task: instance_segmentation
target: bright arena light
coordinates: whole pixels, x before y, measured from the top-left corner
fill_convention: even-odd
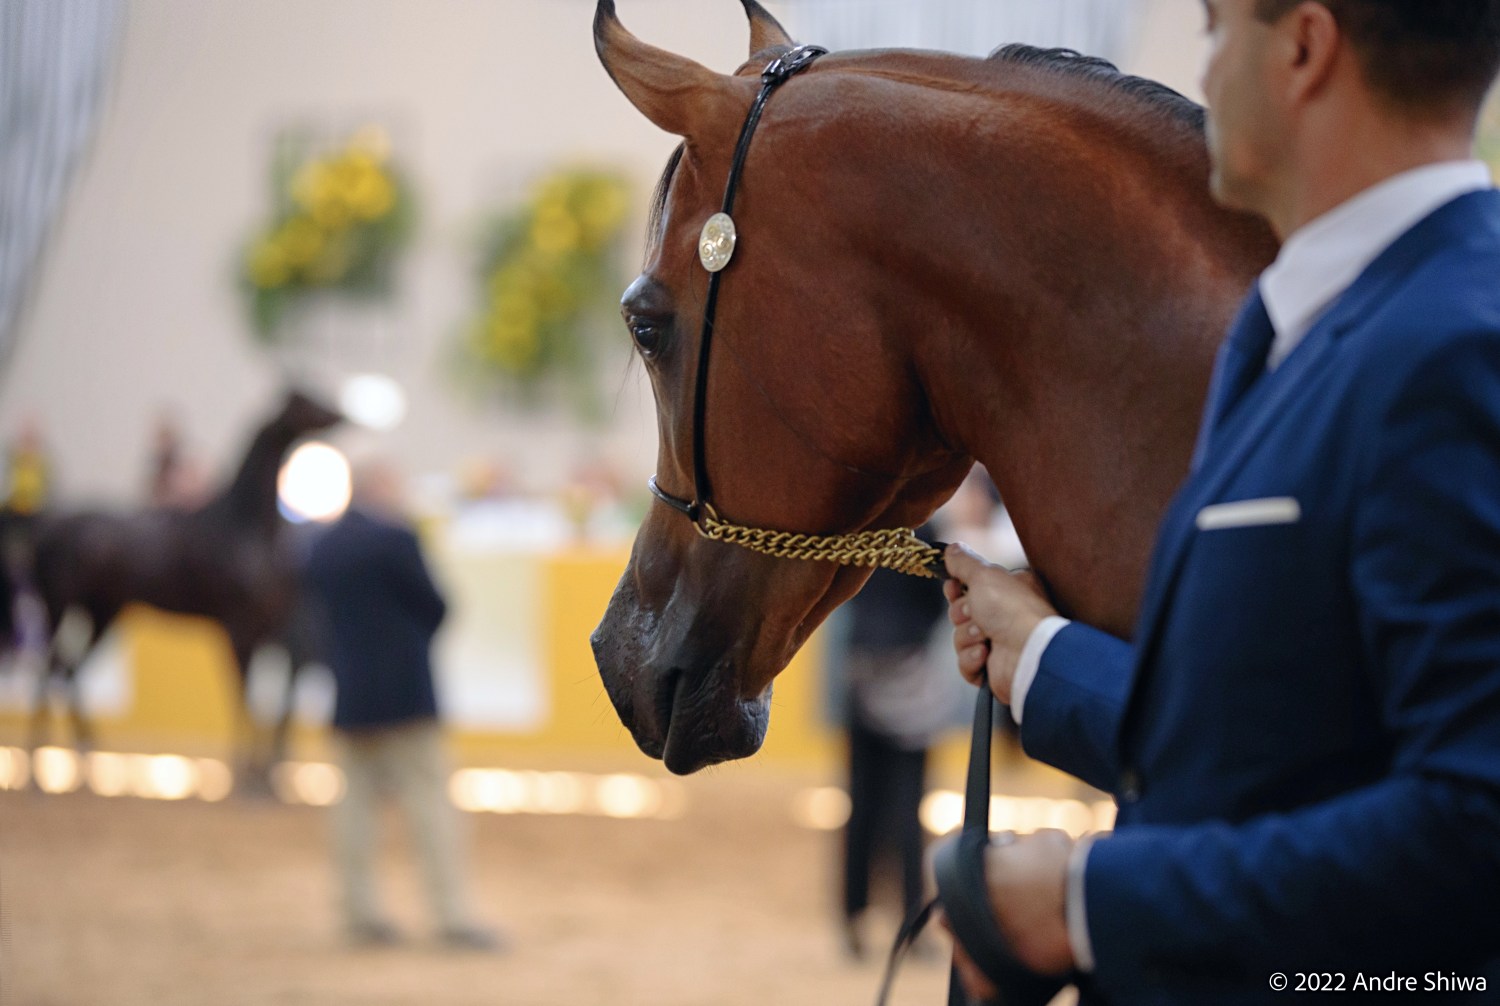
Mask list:
[[[625,819],[649,817],[662,807],[662,800],[659,789],[643,777],[627,774],[613,774],[600,779],[595,789],[595,800],[600,811],[605,816]]]
[[[1087,832],[1111,830],[1114,824],[1115,808],[1110,801],[1100,801],[1091,805],[1079,800],[996,795],[991,798],[989,810],[989,826],[991,831],[1010,831],[1027,834],[1044,829],[1059,829],[1077,838]],[[963,795],[947,790],[936,790],[927,794],[921,805],[920,818],[927,832],[937,835],[945,835],[959,828],[963,819]]]
[[[201,758],[196,761],[198,776],[198,798],[208,802],[218,802],[228,797],[233,789],[233,774],[224,762],[213,759]]]
[[[350,503],[352,489],[350,465],[343,454],[326,443],[312,441],[299,446],[285,462],[278,475],[278,496],[283,508],[292,519],[324,522],[334,520],[341,516]]]
[[[33,759],[33,771],[38,787],[46,793],[57,794],[72,792],[81,784],[83,776],[78,755],[74,751],[56,747],[43,747],[36,750]]]
[[[385,375],[370,373],[355,375],[345,381],[340,393],[339,403],[341,411],[354,422],[372,429],[384,432],[394,429],[403,420],[407,410],[405,394],[399,384],[393,379]]]
[[[300,804],[318,807],[330,806],[338,802],[343,796],[345,784],[343,774],[339,768],[331,764],[315,762],[283,762],[274,767],[271,774],[272,789],[281,801],[291,804]]]
[[[26,751],[18,748],[5,747],[0,749],[0,790],[20,790],[25,788],[30,780],[29,761]]]
[[[936,835],[945,835],[962,825],[963,813],[963,795],[947,790],[935,790],[926,794],[920,804],[919,818],[924,828],[930,833]]]
[[[139,756],[136,761],[136,793],[145,798],[167,800],[181,800],[193,795],[197,788],[198,776],[196,763],[189,759],[175,755],[157,755],[153,756]]]
[[[335,766],[318,763],[305,763],[294,767],[291,777],[292,787],[300,802],[313,806],[324,807],[333,805],[342,798],[345,786],[342,772]]]
[[[585,802],[585,784],[582,779],[573,773],[559,772],[535,773],[532,781],[535,805],[540,813],[562,815],[575,814],[581,811]]]
[[[476,769],[461,769],[451,776],[449,789],[452,800],[460,809],[471,812],[514,813],[528,809],[530,801],[529,788],[517,773],[504,770]]]
[[[92,752],[86,756],[86,777],[88,786],[97,796],[116,797],[126,795],[131,792],[131,766],[128,756],[107,752]]]
[[[799,825],[816,830],[831,831],[839,829],[847,823],[851,808],[850,799],[843,789],[835,787],[818,787],[801,791],[794,800],[792,811],[793,818]]]

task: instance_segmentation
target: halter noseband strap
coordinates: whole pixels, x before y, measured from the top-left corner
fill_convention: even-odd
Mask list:
[[[761,86],[742,127],[731,164],[721,209],[703,227],[699,245],[700,259],[710,275],[705,305],[694,394],[693,425],[694,500],[688,501],[662,490],[654,475],[648,482],[649,491],[659,500],[688,517],[704,537],[737,545],[777,557],[831,561],[846,565],[884,567],[919,576],[939,578],[945,575],[941,547],[919,540],[911,530],[898,528],[833,535],[811,535],[746,527],[721,520],[713,508],[707,467],[705,426],[709,360],[722,273],[731,260],[737,236],[731,215],[746,157],[766,103],[777,88],[829,51],[817,45],[800,45],[771,61],[761,74]]]

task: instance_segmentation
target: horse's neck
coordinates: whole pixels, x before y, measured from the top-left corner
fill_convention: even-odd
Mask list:
[[[1110,374],[1075,365],[1076,360],[1038,345],[1023,373],[990,358],[964,376],[964,387],[937,392],[981,420],[969,447],[997,484],[1034,568],[1043,576],[1065,613],[1126,637],[1134,625],[1148,560],[1162,512],[1186,471],[1201,398],[1196,392],[1206,384],[1206,353],[1190,353],[1175,361],[1145,354]],[[1175,399],[1156,402],[1132,396],[1145,386],[1143,371],[1160,370],[1152,380],[1184,389]],[[1100,346],[1063,338],[1081,353],[1098,353]]]
[[[277,504],[277,479],[282,457],[294,438],[284,430],[271,426],[260,430],[251,443],[234,478],[207,510],[225,515],[236,525],[273,535],[280,522]]]
[[[973,246],[948,249],[973,277],[967,312],[953,320],[957,350],[917,349],[925,389],[945,438],[984,463],[1002,493],[1033,566],[1043,575],[1064,611],[1124,637],[1132,632],[1159,520],[1187,469],[1215,351],[1233,311],[1271,247],[1264,233],[1211,207],[1196,167],[1202,151],[1177,139],[1154,163],[1115,147],[1093,151],[1094,165],[1078,164],[1090,151],[1072,150],[1053,183],[1032,164],[997,155],[988,184],[1028,196],[994,212],[989,226],[966,229]]]

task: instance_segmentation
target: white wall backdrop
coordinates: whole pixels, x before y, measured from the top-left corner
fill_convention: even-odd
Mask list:
[[[1132,47],[1134,30],[1143,5],[1141,0],[931,0],[919,3],[909,0],[786,0],[787,19],[798,24],[799,37],[835,48],[911,47],[939,49],[982,56],[1004,43],[1019,42],[1042,46],[1061,46],[1113,60],[1123,59]]]
[[[407,386],[411,409],[389,446],[414,471],[450,470],[463,457],[494,456],[538,487],[559,478],[575,453],[606,453],[633,478],[650,472],[655,450],[654,420],[648,387],[621,364],[608,427],[590,434],[561,419],[471,410],[452,398],[442,350],[472,306],[470,229],[490,198],[528,175],[572,159],[618,165],[634,178],[640,212],[674,140],[645,122],[620,96],[595,60],[590,29],[594,3],[583,0],[130,0],[116,83],[89,160],[79,174],[19,330],[20,345],[0,380],[0,435],[9,436],[26,414],[38,417],[50,442],[63,498],[125,500],[142,493],[151,427],[161,406],[171,406],[183,421],[192,451],[228,466],[246,430],[268,406],[279,380],[273,362],[253,345],[233,283],[233,256],[268,209],[265,173],[271,136],[290,121],[353,123],[367,117],[392,123],[397,154],[417,185],[422,223],[403,270],[400,301],[333,341],[328,369],[383,368]],[[1201,15],[1196,0],[992,0],[971,8],[1118,11],[1121,64],[1192,92]],[[747,38],[741,7],[733,0],[619,0],[620,17],[640,36],[726,71],[743,61]],[[840,0],[821,12],[809,0],[769,4],[798,36],[817,38],[818,20],[856,2]],[[930,0],[909,0],[908,11],[926,10]],[[1055,41],[1087,47],[1087,41],[1058,35]],[[1005,38],[980,41],[980,52]]]

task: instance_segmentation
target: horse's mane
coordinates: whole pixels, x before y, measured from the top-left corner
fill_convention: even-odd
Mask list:
[[[1069,48],[1045,48],[1019,43],[1003,45],[991,53],[984,62],[1031,68],[1094,82],[1165,112],[1178,121],[1202,134],[1205,126],[1205,109],[1165,84],[1121,72],[1116,65],[1100,57],[1087,56]],[[654,190],[648,218],[648,257],[660,235],[661,223],[672,179],[684,154],[684,145],[679,144],[672,154]]]
[[[1100,82],[1121,93],[1129,95],[1161,109],[1201,132],[1205,123],[1205,111],[1202,107],[1171,88],[1158,82],[1124,73],[1114,64],[1100,57],[1086,56],[1067,48],[1042,48],[1014,42],[998,48],[987,59],[991,62],[1031,67]]]

